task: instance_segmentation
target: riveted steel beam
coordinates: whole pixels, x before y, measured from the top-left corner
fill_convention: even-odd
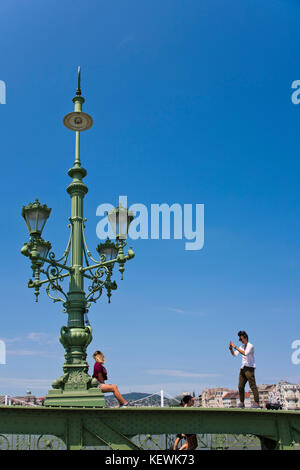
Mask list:
[[[139,449],[130,439],[131,436],[149,434],[149,435],[186,433],[205,434],[248,434],[258,436],[261,440],[262,448],[269,449],[275,448],[284,449],[292,448],[295,443],[300,443],[300,413],[296,411],[252,410],[228,409],[180,408],[123,408],[119,409],[61,408],[0,406],[0,434],[20,434],[51,435],[56,436],[64,441],[68,449],[80,449],[86,446],[106,445],[113,449]]]

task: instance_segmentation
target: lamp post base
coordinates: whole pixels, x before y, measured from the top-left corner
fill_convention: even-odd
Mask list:
[[[49,407],[77,407],[100,408],[105,408],[105,401],[103,392],[98,388],[90,388],[92,389],[81,391],[69,391],[54,389],[49,390],[44,403],[44,406]]]

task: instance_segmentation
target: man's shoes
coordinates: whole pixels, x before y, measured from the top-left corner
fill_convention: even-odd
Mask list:
[[[129,406],[129,405],[128,401],[126,404],[122,404],[121,403],[120,408],[124,408],[125,406],[125,408]]]
[[[261,406],[256,404],[255,404],[250,407],[253,409],[261,409]]]
[[[241,402],[240,401],[237,407],[240,408],[245,408],[245,404]]]

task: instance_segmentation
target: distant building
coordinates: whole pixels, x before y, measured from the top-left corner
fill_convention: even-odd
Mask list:
[[[296,393],[297,401],[297,408],[300,409],[300,382],[299,382]]]
[[[237,391],[230,391],[224,395],[222,399],[223,407],[226,408],[238,407],[240,402],[239,397],[239,392]],[[244,403],[246,408],[250,408],[251,407],[250,394],[249,392],[245,392],[245,401]]]
[[[203,406],[210,407],[237,407],[239,404],[239,395],[238,391],[234,390],[230,390],[225,388],[219,388],[215,389],[207,389],[203,391],[202,396],[202,400]],[[261,406],[266,407],[266,404],[270,402],[270,395],[275,386],[275,385],[264,384],[262,385],[257,385],[259,393],[260,401]],[[248,392],[245,392],[245,407],[250,408],[255,403],[252,391]]]
[[[31,405],[37,405],[37,400],[35,396],[33,395],[32,394],[30,390],[27,390],[26,395],[24,396],[16,396],[11,398],[11,403],[17,405],[24,405],[22,406]]]
[[[275,386],[270,395],[270,403],[280,403],[284,409],[289,410],[294,410],[300,408],[300,403],[299,399],[300,393],[300,384],[293,384],[286,381],[282,380]]]
[[[245,403],[245,408],[250,408],[252,406],[251,403],[250,392],[245,392],[245,398],[244,405]]]
[[[194,400],[194,406],[197,407],[201,407],[202,405],[202,394],[199,394],[201,395],[195,397]]]
[[[216,408],[223,407],[223,404],[222,399],[224,395],[230,391],[228,388],[219,387],[219,388],[208,389],[204,389],[202,393],[202,407],[209,408]]]
[[[257,387],[259,394],[259,402],[261,407],[266,408],[266,403],[270,403],[271,399],[271,394],[275,386],[275,384],[270,384],[272,385],[266,384],[260,384],[262,385],[257,385]],[[253,395],[252,391],[250,391],[250,394],[251,406],[255,404],[254,396]]]
[[[238,399],[239,396],[237,391],[230,391],[224,395],[222,399],[223,405],[224,408],[228,408],[237,407],[237,403]]]

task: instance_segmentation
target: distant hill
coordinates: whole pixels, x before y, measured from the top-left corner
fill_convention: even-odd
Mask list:
[[[152,394],[148,393],[130,392],[132,393],[122,394],[126,401],[130,402],[134,402],[139,399],[140,401],[132,405],[141,406],[154,406],[161,407],[161,399],[160,395],[155,395],[148,398],[145,398]],[[111,406],[117,406],[118,402],[113,395],[105,395],[106,406],[110,407]],[[175,400],[164,397],[164,406],[177,406],[180,404]],[[180,397],[175,398],[180,401]]]

